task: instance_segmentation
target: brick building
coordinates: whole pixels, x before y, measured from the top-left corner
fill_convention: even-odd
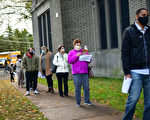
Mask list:
[[[122,75],[121,55],[120,52],[122,41],[122,34],[124,29],[131,23],[135,22],[135,14],[136,10],[142,7],[150,8],[150,0],[32,0],[32,14],[33,28],[34,42],[34,46],[38,55],[40,54],[40,47],[44,45],[48,47],[53,53],[57,52],[57,46],[60,44],[64,44],[67,52],[73,48],[72,43],[74,39],[79,38],[82,40],[82,46],[87,45],[90,52],[93,56],[92,64],[94,72],[96,76],[107,76],[114,77]]]

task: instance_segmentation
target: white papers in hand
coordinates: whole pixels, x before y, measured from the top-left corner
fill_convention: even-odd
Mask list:
[[[122,93],[128,93],[129,91],[132,80],[132,78],[126,78],[126,80],[124,75],[124,78],[122,86]]]
[[[79,61],[85,61],[90,62],[91,61],[92,55],[82,55],[80,56],[79,57]]]
[[[38,77],[45,78],[45,76],[42,76],[42,73],[40,71],[38,74]]]

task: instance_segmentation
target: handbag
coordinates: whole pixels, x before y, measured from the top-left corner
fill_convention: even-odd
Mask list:
[[[51,69],[52,73],[56,73],[57,67],[58,66],[54,65],[52,67],[52,71]],[[58,55],[57,57],[57,63],[58,61]]]
[[[89,66],[88,68],[88,72],[89,78],[93,78],[94,77],[94,73],[92,69],[93,68]]]

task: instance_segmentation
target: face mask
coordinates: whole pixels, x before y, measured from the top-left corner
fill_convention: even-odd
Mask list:
[[[21,61],[21,59],[18,59],[18,61]]]
[[[42,50],[42,53],[44,53],[44,50]]]
[[[75,50],[79,51],[81,48],[81,46],[75,46]]]
[[[30,52],[30,55],[33,55],[33,52]]]
[[[139,17],[138,20],[143,26],[146,26],[148,22],[148,17]]]

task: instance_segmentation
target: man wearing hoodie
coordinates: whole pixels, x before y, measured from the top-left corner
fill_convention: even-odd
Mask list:
[[[38,94],[38,92],[36,88],[37,88],[37,82],[36,75],[35,77],[37,70],[38,72],[39,64],[39,57],[33,54],[34,49],[33,48],[29,48],[29,51],[31,52],[26,53],[26,54],[23,59],[22,64],[23,68],[26,70],[25,76],[26,74],[26,88],[27,92],[26,95],[30,95],[29,90],[29,85],[32,80],[33,82],[33,88],[34,94]]]

